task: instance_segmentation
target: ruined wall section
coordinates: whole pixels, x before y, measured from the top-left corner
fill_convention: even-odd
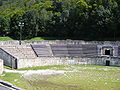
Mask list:
[[[17,64],[18,68],[32,67],[35,66],[40,66],[55,65],[106,65],[106,61],[110,60],[108,61],[110,61],[110,66],[120,66],[120,60],[115,58],[77,58],[73,57],[75,58],[69,57],[39,57],[41,58],[31,59],[19,59],[18,62],[18,66]]]
[[[0,59],[2,59],[4,64],[4,65],[8,66],[12,68],[17,68],[17,58],[16,58],[8,53],[2,49],[0,47]]]
[[[89,41],[77,40],[73,40],[67,39],[69,40],[46,40],[32,41],[21,41],[21,44],[24,45],[38,44],[42,44],[46,45],[51,44],[97,44],[101,45],[106,44],[116,45],[120,46],[120,42],[118,41]],[[0,45],[19,45],[19,41],[0,41]]]
[[[3,60],[0,59],[0,74],[2,74],[3,70]]]

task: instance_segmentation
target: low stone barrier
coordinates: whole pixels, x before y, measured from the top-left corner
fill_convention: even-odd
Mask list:
[[[3,60],[0,59],[0,74],[2,74],[3,70]]]
[[[117,59],[113,58],[114,59],[106,58],[79,58],[75,57],[77,58],[73,57],[75,58],[69,57],[39,57],[41,58],[31,59],[20,59],[16,61],[18,62],[17,65],[18,67],[16,68],[23,68],[27,67],[40,66],[55,65],[104,65],[105,67],[106,63],[107,62],[109,61],[109,65],[112,66],[120,66],[120,60],[116,58]]]
[[[67,39],[69,40],[46,40],[32,41],[21,41],[21,44],[24,45],[37,44],[47,44],[45,45],[52,44],[107,44],[116,45],[120,45],[120,42],[118,41],[89,41],[77,40],[73,40]],[[19,45],[20,42],[16,40],[17,41],[0,41],[0,45]]]

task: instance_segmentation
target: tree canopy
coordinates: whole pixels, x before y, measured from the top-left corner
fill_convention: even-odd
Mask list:
[[[83,39],[87,38],[92,39],[113,38],[120,38],[119,33],[120,35],[120,1],[118,0],[0,0],[0,36],[8,36],[16,38],[14,39],[19,39],[20,31],[19,21],[24,23],[24,25],[22,28],[22,39],[26,39],[29,38],[42,36],[47,37],[67,37],[71,38]]]

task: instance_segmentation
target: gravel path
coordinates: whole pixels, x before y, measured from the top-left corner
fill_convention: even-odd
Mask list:
[[[5,72],[12,73],[18,73],[23,75],[23,76],[35,74],[44,75],[49,75],[60,74],[64,74],[66,72],[82,72],[78,70],[83,69],[90,69],[103,70],[107,71],[110,70],[120,70],[120,69],[112,69],[105,67],[107,68],[103,68],[89,67],[78,67],[73,66],[66,68],[62,68],[69,71],[59,70],[54,70],[50,69],[42,70],[28,70],[20,71],[14,70],[4,69]]]
[[[26,70],[22,71],[12,70],[4,69],[5,72],[12,73],[18,73],[24,75],[38,74],[41,75],[46,75],[59,74],[63,74],[68,71],[58,70],[49,70],[51,69],[43,70]]]

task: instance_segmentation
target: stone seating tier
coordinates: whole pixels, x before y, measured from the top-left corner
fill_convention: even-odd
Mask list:
[[[30,45],[29,46],[27,45],[28,46],[22,45],[8,45],[10,46],[4,45],[6,46],[0,46],[0,48],[1,48],[8,53],[14,56],[14,57],[21,58],[36,58],[36,56]]]

